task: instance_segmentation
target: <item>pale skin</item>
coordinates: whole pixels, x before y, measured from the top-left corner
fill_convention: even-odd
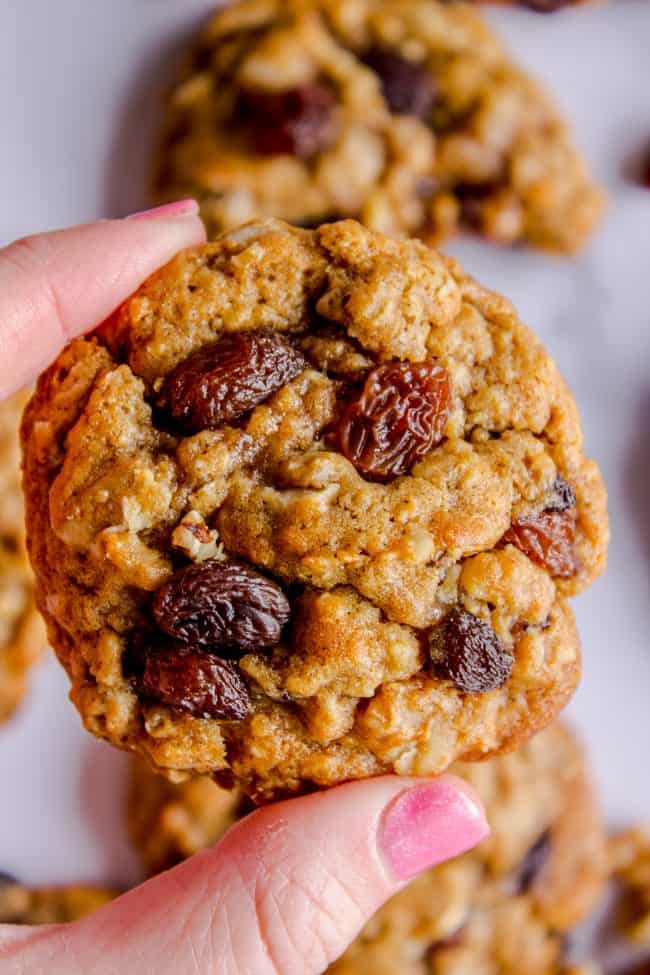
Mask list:
[[[489,834],[480,802],[469,786],[451,775],[434,780],[385,777],[351,784],[261,809],[236,825],[217,846],[128,893],[85,920],[70,925],[35,928],[0,925],[0,974],[5,975],[124,975],[318,975],[340,956],[372,914],[413,876],[474,846]],[[201,242],[205,236],[194,201],[183,202],[126,220],[108,221],[26,238],[0,250],[0,399],[32,381],[70,339],[94,328],[151,274],[181,249]]]

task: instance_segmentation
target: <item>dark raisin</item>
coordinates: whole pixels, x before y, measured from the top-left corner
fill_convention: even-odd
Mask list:
[[[529,559],[548,571],[552,576],[560,578],[571,578],[577,574],[581,566],[576,550],[575,525],[575,513],[571,510],[562,511],[544,510],[524,517],[513,523],[502,539],[504,544],[512,544],[525,554]]]
[[[460,923],[457,929],[444,938],[442,938],[432,944],[429,950],[430,954],[433,955],[438,952],[459,947],[460,947],[466,942],[468,920],[463,921],[465,922]]]
[[[484,205],[495,192],[497,187],[491,184],[458,184],[454,189],[454,193],[460,205],[460,217],[463,224],[468,228],[478,232],[482,231],[484,219]]]
[[[142,626],[134,629],[130,634],[126,648],[122,656],[122,675],[127,680],[137,680],[142,677],[145,668],[147,656],[152,646],[152,634],[150,629]]]
[[[188,713],[196,717],[229,720],[242,720],[250,711],[250,698],[248,690],[235,664],[203,651],[194,649],[184,644],[165,641],[157,645],[153,636],[148,651],[144,657],[142,673],[134,679],[135,688],[142,696]]]
[[[335,93],[328,85],[316,83],[280,92],[270,92],[248,89],[241,92],[238,102],[237,116],[248,128],[256,151],[262,154],[290,154],[306,160],[328,146],[334,141],[337,131],[336,107],[337,101]]]
[[[215,344],[197,351],[173,370],[167,377],[161,390],[158,406],[185,432],[192,433],[234,421],[260,404],[307,367],[307,361],[282,334],[270,331],[245,331],[226,334]]]
[[[546,511],[555,511],[562,512],[576,506],[576,497],[573,489],[569,482],[562,477],[558,475],[553,484],[551,491],[551,498],[549,502],[546,506]]]
[[[340,450],[355,466],[360,473],[370,480],[386,481],[408,472],[417,461],[441,441],[449,414],[450,394],[449,376],[445,369],[433,360],[419,363],[398,362],[381,365],[368,373],[361,391],[348,405],[339,423],[338,434]]]
[[[528,893],[537,881],[549,857],[552,847],[551,833],[547,831],[538,839],[526,854],[518,873],[515,893],[520,894]]]
[[[0,870],[0,888],[7,887],[15,886],[19,883],[16,877],[9,873]]]
[[[642,165],[641,172],[641,183],[645,188],[650,189],[650,147],[646,152]]]
[[[650,958],[647,959],[635,964],[631,967],[620,970],[615,975],[650,975]]]
[[[431,115],[436,96],[436,90],[432,76],[426,65],[405,59],[390,49],[382,48],[374,48],[364,54],[363,61],[380,77],[384,97],[392,113],[411,115],[424,119]]]
[[[457,607],[432,632],[430,638],[430,653],[437,673],[451,680],[458,689],[468,694],[481,693],[499,688],[509,679],[514,663],[514,658],[497,636],[490,624]]]
[[[575,0],[517,0],[519,5],[539,13],[551,13],[572,5],[577,1]]]
[[[290,618],[290,605],[281,588],[273,581],[241,563],[213,560],[184,568],[175,573],[170,580],[159,589],[154,598],[153,611],[155,621],[162,631],[177,640],[215,650],[220,656],[237,657],[248,651],[256,651],[276,645],[280,640],[282,629]]]

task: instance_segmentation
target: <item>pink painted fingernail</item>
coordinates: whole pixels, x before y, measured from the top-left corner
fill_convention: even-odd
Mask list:
[[[199,206],[196,200],[190,198],[163,205],[149,210],[139,211],[129,215],[126,219],[146,219],[164,217],[171,217],[193,215],[199,213]]]
[[[414,786],[398,795],[386,809],[380,830],[380,844],[394,874],[401,880],[409,879],[426,869],[462,853],[473,847],[489,834],[489,827],[479,800],[469,786],[455,778],[446,777]]]

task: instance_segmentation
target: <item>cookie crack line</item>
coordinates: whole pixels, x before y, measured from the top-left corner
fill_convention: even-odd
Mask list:
[[[72,342],[38,384],[23,424],[28,535],[39,600],[52,643],[72,681],[72,698],[89,730],[167,770],[213,774],[239,784],[258,801],[383,772],[435,775],[461,756],[479,759],[513,746],[553,720],[576,686],[580,670],[579,639],[566,597],[585,588],[603,569],[608,535],[605,491],[596,467],[583,456],[576,405],[551,359],[508,303],[420,242],[386,237],[347,220],[304,231],[273,220],[249,224],[209,244],[183,252],[146,282],[101,329],[101,344],[92,335]]]

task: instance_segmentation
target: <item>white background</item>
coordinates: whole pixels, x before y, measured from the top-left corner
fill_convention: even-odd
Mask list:
[[[615,823],[650,815],[648,752],[650,744],[650,498],[650,191],[636,187],[628,175],[636,153],[650,142],[650,1],[612,0],[610,4],[544,18],[521,11],[498,10],[489,14],[508,37],[519,59],[551,84],[576,125],[579,140],[612,195],[606,226],[577,260],[555,259],[524,250],[508,252],[471,241],[449,246],[481,280],[511,297],[559,361],[581,404],[588,450],[600,461],[610,490],[613,539],[608,574],[576,604],[584,642],[585,676],[570,712],[588,740],[610,818]],[[184,39],[211,4],[204,0],[6,0],[0,6],[0,244],[28,232],[106,216],[116,216],[147,205],[146,177],[159,100]],[[125,757],[86,736],[67,697],[67,681],[52,658],[35,672],[31,692],[18,718],[0,730],[0,866],[30,882],[101,881],[126,884],[138,874],[122,830]]]

